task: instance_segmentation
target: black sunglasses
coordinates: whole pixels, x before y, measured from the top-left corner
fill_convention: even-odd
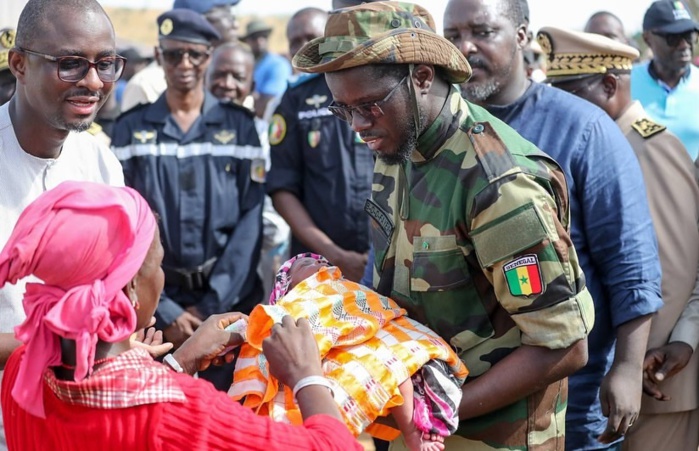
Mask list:
[[[211,54],[211,50],[200,51],[189,49],[165,49],[161,47],[161,52],[164,60],[168,65],[176,66],[180,64],[186,54],[192,66],[198,66],[205,62]]]
[[[675,47],[679,45],[682,40],[686,41],[690,45],[696,44],[699,34],[695,31],[690,31],[683,33],[665,33],[651,32],[655,35],[664,39],[666,43],[669,47]]]
[[[126,62],[126,58],[116,55],[101,58],[94,62],[80,56],[62,56],[58,57],[34,51],[19,47],[16,48],[21,52],[41,57],[57,65],[57,74],[59,79],[65,82],[74,83],[81,81],[87,74],[91,68],[95,68],[98,76],[101,81],[107,83],[112,83],[116,81],[121,77]]]
[[[356,106],[352,106],[336,104],[333,100],[328,107],[328,110],[338,118],[350,123],[352,122],[353,112],[357,112],[359,115],[368,120],[374,120],[384,116],[384,112],[381,108],[382,105],[389,101],[392,96],[408,77],[407,75],[395,85],[383,99],[377,101],[364,103]]]

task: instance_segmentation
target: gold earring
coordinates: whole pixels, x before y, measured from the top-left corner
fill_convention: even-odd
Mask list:
[[[137,294],[134,291],[131,299],[132,306],[133,306],[135,310],[139,310],[140,308],[140,304],[138,300]]]

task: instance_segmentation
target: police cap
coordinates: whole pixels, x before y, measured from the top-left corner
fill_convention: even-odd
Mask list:
[[[188,9],[173,9],[162,14],[158,17],[157,21],[159,33],[159,39],[169,39],[199,44],[210,45],[215,41],[220,40],[221,36],[215,28],[200,14]]]

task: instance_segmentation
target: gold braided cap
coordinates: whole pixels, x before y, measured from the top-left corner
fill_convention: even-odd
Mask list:
[[[551,27],[543,27],[538,33],[537,40],[547,58],[547,79],[557,81],[595,74],[604,74],[611,70],[616,71],[630,71],[634,60],[639,57],[639,52],[634,48],[597,34],[572,31]]]
[[[7,28],[0,30],[0,71],[9,69],[8,59],[9,55],[9,50],[14,47],[15,37],[15,30]]]

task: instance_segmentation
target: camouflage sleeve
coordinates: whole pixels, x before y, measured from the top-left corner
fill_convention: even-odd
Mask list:
[[[498,301],[509,314],[522,332],[522,343],[555,349],[567,347],[588,335],[594,323],[594,309],[567,227],[568,221],[567,192],[564,179],[559,169],[542,162],[540,167],[549,177],[529,173],[516,166],[503,176],[491,181],[477,197],[470,217],[473,243],[481,267],[493,286]]]

